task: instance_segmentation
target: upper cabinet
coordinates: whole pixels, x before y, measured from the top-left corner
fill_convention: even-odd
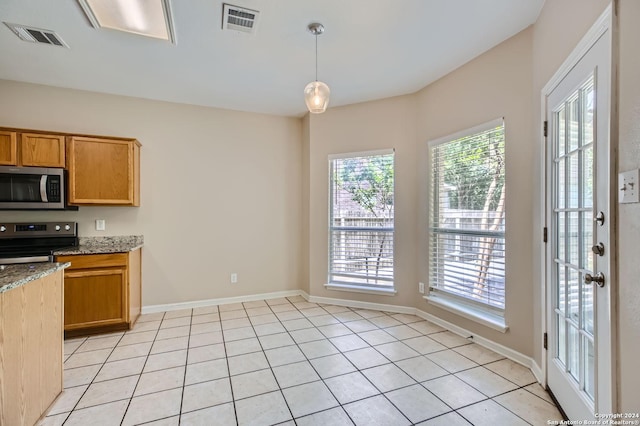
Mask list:
[[[65,168],[68,174],[67,185],[67,203],[71,205],[140,206],[140,144],[136,139],[101,136],[80,135],[5,127],[0,129],[0,166],[16,166],[58,168]]]
[[[0,130],[0,165],[19,166],[50,167],[65,168],[65,136],[41,133],[23,133],[11,130]]]
[[[51,135],[35,133],[20,133],[20,140],[21,166],[52,167],[65,168],[65,135]]]
[[[68,195],[69,204],[76,205],[112,205],[139,206],[140,143],[134,139],[96,138],[92,137],[70,136],[67,141]]]
[[[13,131],[0,131],[0,165],[17,165],[17,132]]]

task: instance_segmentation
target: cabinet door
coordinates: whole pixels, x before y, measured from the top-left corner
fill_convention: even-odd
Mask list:
[[[17,165],[17,133],[12,131],[0,131],[0,165]]]
[[[33,425],[62,391],[63,373],[63,365],[62,294],[63,281],[61,270],[52,274],[0,294],[0,425]]]
[[[139,205],[139,144],[134,140],[125,140],[78,137],[70,137],[68,149],[69,177],[69,203],[80,205],[126,205],[135,206]]]
[[[128,276],[129,310],[129,319],[131,326],[133,326],[141,314],[142,302],[142,249],[138,249],[128,253]]]
[[[64,307],[64,318],[65,330],[72,330],[80,328],[104,326],[126,323],[128,319],[128,296],[126,290],[126,268],[110,268],[106,269],[74,270],[65,272]]]
[[[61,271],[43,278],[43,293],[41,310],[43,311],[41,353],[40,362],[43,376],[38,385],[43,398],[43,402],[40,413],[44,413],[51,404],[61,392],[63,388],[63,343],[64,339],[63,324],[63,272]]]
[[[32,133],[22,133],[20,149],[21,157],[21,164],[25,166],[50,167],[57,167],[61,168],[65,167],[65,137],[62,135],[51,135]]]

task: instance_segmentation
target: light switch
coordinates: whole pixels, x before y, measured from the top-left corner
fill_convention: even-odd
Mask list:
[[[640,189],[638,186],[640,182],[640,169],[637,169],[619,173],[618,186],[618,197],[619,203],[636,203],[640,202]]]
[[[95,227],[97,231],[104,231],[106,227],[106,221],[102,219],[97,219],[95,222]]]

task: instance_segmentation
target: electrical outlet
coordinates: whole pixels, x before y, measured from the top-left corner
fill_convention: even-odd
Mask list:
[[[419,282],[419,287],[418,285],[419,291],[420,294],[424,294],[425,292],[425,284],[423,282]]]
[[[238,277],[237,273],[232,273],[230,278],[231,282],[232,283],[234,284],[238,282]]]
[[[106,228],[106,221],[103,219],[96,219],[95,224],[95,229],[98,231],[104,231]]]

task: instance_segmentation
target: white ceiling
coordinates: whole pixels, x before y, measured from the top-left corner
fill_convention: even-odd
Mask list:
[[[314,77],[314,37],[305,29],[311,21],[320,21],[327,30],[318,38],[319,62],[318,78],[331,86],[331,107],[415,92],[530,25],[536,19],[545,0],[230,0],[231,4],[261,11],[257,34],[251,35],[221,30],[222,0],[172,0],[177,44],[106,29],[98,30],[91,27],[76,0],[0,0],[0,20],[56,31],[68,45],[67,49],[21,41],[4,25],[0,25],[0,79],[5,79],[166,101],[298,117],[306,112],[302,90]]]

